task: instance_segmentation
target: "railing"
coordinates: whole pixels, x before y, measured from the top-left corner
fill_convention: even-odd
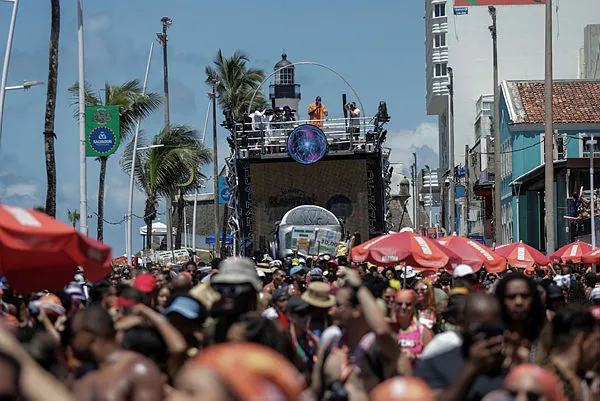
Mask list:
[[[364,149],[366,141],[375,139],[374,128],[374,117],[361,117],[359,118],[345,118],[318,120],[312,120],[256,122],[236,125],[237,143],[238,149],[247,149],[250,157],[262,154],[276,154],[287,153],[287,143],[289,134],[297,127],[304,124],[319,123],[324,124],[319,128],[326,134],[329,151],[345,151]]]

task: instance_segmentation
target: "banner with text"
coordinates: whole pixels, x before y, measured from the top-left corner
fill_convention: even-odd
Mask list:
[[[111,155],[118,149],[120,142],[119,106],[86,106],[85,111],[86,149],[86,157],[105,157]]]
[[[545,4],[545,0],[455,0],[454,7],[479,6],[487,6],[494,5],[492,6],[501,5],[524,5],[541,4]]]

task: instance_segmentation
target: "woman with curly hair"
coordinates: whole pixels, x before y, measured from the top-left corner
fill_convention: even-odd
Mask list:
[[[428,280],[422,279],[415,284],[414,289],[417,297],[416,300],[416,305],[417,317],[420,323],[431,330],[436,319],[435,311],[436,309],[435,296],[433,288],[431,284]]]

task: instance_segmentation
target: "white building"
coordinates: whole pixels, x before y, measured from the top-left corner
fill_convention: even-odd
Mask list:
[[[464,158],[465,144],[474,145],[475,127],[478,114],[477,103],[481,96],[493,93],[492,39],[489,29],[491,19],[485,6],[468,7],[468,13],[461,16],[458,9],[455,16],[454,0],[425,0],[427,109],[428,115],[439,115],[439,153],[440,167],[445,171],[448,167],[448,67],[452,67],[454,73],[455,147],[455,160],[458,165]],[[544,78],[545,44],[545,5],[520,5],[516,6],[498,5],[497,10],[499,70],[499,82],[506,80],[540,80]],[[584,30],[587,25],[600,23],[600,0],[566,0],[554,2],[554,78],[559,79],[576,79],[581,76],[580,69],[586,67],[586,62],[580,60],[584,46]]]

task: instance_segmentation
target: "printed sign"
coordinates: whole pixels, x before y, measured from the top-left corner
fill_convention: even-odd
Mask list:
[[[111,155],[118,149],[120,143],[119,106],[87,106],[85,118],[86,136],[86,157],[105,157]]]
[[[315,238],[315,229],[299,228],[292,228],[291,238],[290,249],[294,249],[299,251],[303,251],[308,254],[310,251],[311,246]]]
[[[227,204],[229,203],[230,195],[230,191],[229,187],[227,183],[226,177],[219,177],[218,182],[218,203],[221,204]]]
[[[454,7],[454,15],[467,15],[468,13],[468,8],[466,7]]]
[[[341,233],[334,231],[326,229],[318,229],[316,239],[316,247],[317,249],[315,253],[316,255],[324,254],[335,255],[341,238]]]
[[[508,5],[526,5],[541,4],[545,4],[545,0],[455,0],[455,7],[464,6],[462,7],[473,6]]]

